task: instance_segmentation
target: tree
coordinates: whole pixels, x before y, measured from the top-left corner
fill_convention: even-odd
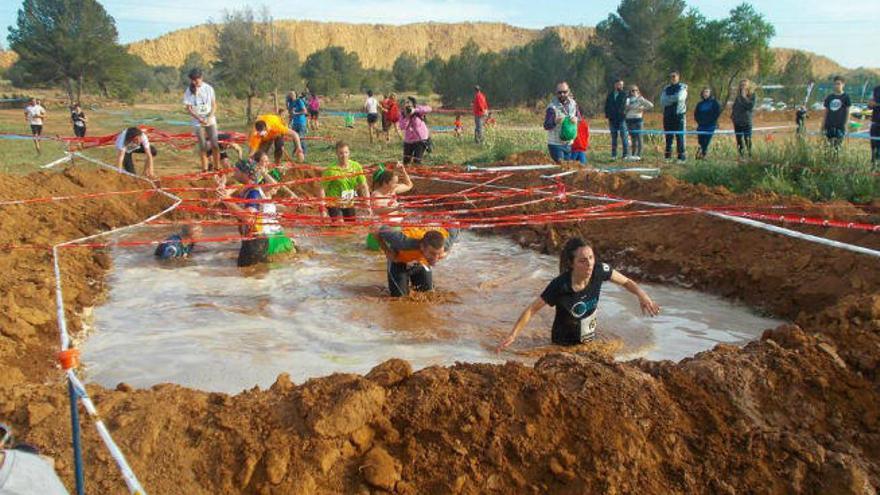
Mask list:
[[[805,87],[814,79],[812,61],[809,56],[802,52],[796,50],[786,63],[780,75],[780,83],[784,86],[783,93],[785,99],[790,103],[801,103],[806,93]]]
[[[751,5],[744,3],[731,10],[728,18],[717,20],[708,20],[694,10],[676,24],[673,29],[675,35],[667,39],[663,47],[670,57],[676,57],[686,62],[682,77],[693,85],[704,84],[715,89],[716,94],[722,95],[722,108],[726,107],[738,79],[750,76],[762,77],[773,69],[773,56],[768,45],[775,33],[774,29]],[[693,90],[691,94],[699,93]]]
[[[347,52],[341,47],[335,45],[313,53],[308,56],[302,67],[301,74],[307,80],[310,90],[323,94],[334,94],[344,90],[351,92],[359,91],[364,76],[364,72],[357,54],[352,52]]]
[[[442,98],[445,105],[463,106],[468,104],[473,93],[473,85],[488,82],[487,73],[492,57],[481,57],[479,46],[471,39],[461,50],[459,54],[452,56],[439,72],[435,84],[435,88]]]
[[[267,11],[263,11],[261,19],[257,20],[251,8],[226,12],[223,24],[212,26],[217,39],[216,60],[213,67],[214,77],[226,87],[234,96],[246,99],[246,119],[248,123],[253,122],[252,99],[260,94],[266,93],[290,82],[289,78],[294,77],[299,58],[291,48],[285,38],[275,38],[271,23]]]
[[[393,83],[395,90],[400,91],[414,90],[419,86],[421,71],[418,58],[414,55],[404,51],[395,61],[392,68]]]
[[[22,7],[18,12],[16,26],[10,26],[8,40],[11,48],[19,55],[14,72],[23,84],[47,84],[60,83],[65,87],[70,101],[80,98],[83,87],[91,79],[97,83],[106,85],[115,82],[109,79],[100,80],[96,77],[120,74],[119,65],[127,63],[125,49],[117,43],[117,32],[114,20],[96,0],[24,0]]]
[[[643,89],[645,94],[654,94],[658,92],[670,68],[670,61],[662,47],[671,36],[672,28],[681,17],[685,7],[684,0],[622,0],[616,12],[609,15],[607,19],[598,24],[596,30],[596,42],[605,52],[608,64],[605,71],[609,78],[606,82],[618,77],[636,81]]]

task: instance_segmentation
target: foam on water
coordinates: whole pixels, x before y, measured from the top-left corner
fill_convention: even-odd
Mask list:
[[[297,240],[310,254],[274,264],[263,270],[243,270],[235,267],[238,244],[200,245],[192,258],[181,263],[162,264],[152,257],[150,248],[113,248],[114,269],[109,276],[110,291],[106,302],[93,311],[93,335],[81,346],[89,380],[111,387],[122,381],[141,388],[166,381],[211,391],[237,392],[255,385],[269,386],[280,372],[288,372],[296,382],[336,372],[364,372],[392,356],[409,360],[415,368],[464,362],[502,362],[509,359],[532,361],[535,357],[516,352],[496,355],[493,348],[510,329],[524,307],[537,297],[557,271],[557,259],[525,250],[506,239],[465,234],[448,258],[435,268],[434,279],[439,295],[423,302],[387,298],[385,257],[363,249],[359,237],[309,238]],[[748,309],[699,292],[644,283],[645,290],[663,307],[663,314],[653,320],[641,316],[636,299],[612,283],[605,284],[600,305],[599,333],[605,338],[622,340],[621,358],[680,359],[722,343],[744,344],[780,322],[756,316]],[[548,345],[553,309],[547,307],[538,314],[513,347],[521,351]],[[146,228],[125,239],[163,238],[168,229]]]

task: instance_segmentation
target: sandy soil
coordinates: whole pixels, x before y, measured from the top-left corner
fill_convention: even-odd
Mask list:
[[[720,220],[692,215],[504,231],[525,245],[553,253],[565,237],[576,232],[593,240],[600,255],[641,280],[669,280],[735,298],[797,323],[769,331],[743,349],[723,345],[680,363],[636,361],[619,364],[599,354],[548,353],[535,366],[462,364],[412,373],[407,362],[392,359],[364,376],[334,375],[295,385],[283,374],[269,390],[254,389],[235,396],[201,392],[167,384],[139,391],[121,383],[115,390],[88,387],[110,429],[150,494],[252,493],[259,494],[324,493],[875,493],[880,481],[880,392],[877,370],[880,346],[880,263],[873,259],[773,235]],[[5,249],[0,261],[0,418],[11,423],[22,438],[55,457],[60,474],[72,486],[66,390],[52,361],[57,342],[50,256],[46,250]],[[152,195],[0,209],[0,243],[52,243],[135,221],[161,209],[168,200]],[[588,179],[591,191],[692,204],[773,203],[783,198],[736,197],[723,191],[684,185],[668,179],[645,182],[631,177],[580,175],[568,179],[573,187]],[[24,177],[0,176],[0,197],[18,198],[142,187],[117,174],[75,169]],[[78,330],[78,313],[99,301],[110,261],[100,250],[66,250],[62,261],[69,320]],[[124,484],[90,424],[85,426],[85,449],[89,493],[125,493]],[[876,235],[863,235],[864,244],[877,246]],[[454,187],[434,184],[432,192]]]

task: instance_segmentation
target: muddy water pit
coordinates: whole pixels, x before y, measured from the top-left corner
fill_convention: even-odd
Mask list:
[[[536,297],[557,271],[557,259],[523,249],[507,239],[465,233],[451,255],[434,270],[437,292],[426,301],[396,300],[387,297],[384,256],[363,249],[359,236],[297,239],[306,254],[255,271],[236,268],[238,243],[199,245],[191,260],[160,264],[151,254],[152,248],[113,247],[114,268],[109,277],[110,290],[106,301],[92,312],[89,337],[81,346],[89,380],[111,387],[122,381],[140,388],[167,381],[208,391],[236,393],[249,387],[270,385],[282,371],[298,382],[336,372],[363,373],[392,356],[409,360],[416,369],[434,365],[450,365],[457,361],[499,363],[509,359],[531,362],[548,350],[553,310],[545,307],[532,321],[509,353],[494,354],[494,345],[509,331],[522,309]],[[637,357],[678,360],[722,343],[744,344],[780,322],[753,314],[749,309],[700,292],[661,285],[642,285],[663,308],[663,315],[653,319],[641,317],[636,299],[610,282],[604,286],[600,306],[598,347],[613,348],[620,359]],[[152,227],[116,239],[135,240],[163,238],[170,230]],[[229,232],[205,231],[209,237]]]

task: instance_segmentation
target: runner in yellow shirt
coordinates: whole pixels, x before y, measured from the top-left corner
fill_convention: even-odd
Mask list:
[[[258,151],[262,151],[268,153],[269,148],[274,144],[274,161],[276,164],[281,162],[282,155],[284,154],[284,144],[286,136],[292,138],[295,144],[295,152],[297,161],[304,162],[304,156],[299,135],[293,130],[287,127],[279,115],[272,114],[266,114],[258,116],[255,122],[253,130],[250,135],[249,140],[250,155],[252,156]]]

